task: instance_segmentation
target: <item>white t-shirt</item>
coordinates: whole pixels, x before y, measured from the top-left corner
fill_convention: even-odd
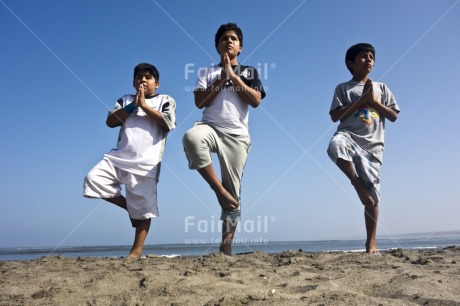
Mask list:
[[[204,109],[203,114],[202,122],[207,123],[226,133],[234,135],[249,135],[248,122],[248,117],[249,113],[248,104],[242,100],[234,89],[233,83],[224,84],[212,103]],[[248,66],[238,65],[232,67],[237,75],[241,78],[246,85],[261,92],[263,98],[265,93],[257,71],[254,67]],[[210,86],[220,77],[222,68],[219,64],[214,66],[201,68],[195,86],[195,90],[200,89],[206,89]]]
[[[152,177],[158,177],[159,173],[159,165],[162,159],[166,141],[167,131],[157,124],[138,106],[126,119],[120,129],[117,147],[104,155],[108,159],[117,167],[132,173]],[[167,95],[158,95],[150,97],[146,97],[146,103],[151,107],[161,113],[164,120],[170,129],[175,128],[175,114],[176,104],[174,99]],[[114,111],[124,107],[132,102],[135,96],[131,95],[125,95],[116,102]]]

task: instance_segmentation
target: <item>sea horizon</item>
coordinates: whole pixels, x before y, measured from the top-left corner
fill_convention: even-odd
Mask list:
[[[361,237],[352,239],[340,238],[335,239],[298,241],[236,240],[233,246],[233,254],[245,254],[259,251],[271,254],[290,250],[308,252],[332,252],[336,251],[349,252],[365,252],[364,245],[365,239]],[[33,260],[48,256],[63,256],[72,258],[85,257],[97,257],[118,258],[126,256],[130,252],[131,245],[79,245],[81,246],[37,247],[0,247],[0,261]],[[382,235],[377,240],[378,249],[382,251],[393,249],[440,249],[452,246],[460,246],[460,230],[456,231],[449,231],[392,235]],[[195,239],[186,243],[150,244],[144,246],[144,255],[165,256],[173,257],[180,256],[200,256],[219,251],[219,243],[199,243],[206,240]]]

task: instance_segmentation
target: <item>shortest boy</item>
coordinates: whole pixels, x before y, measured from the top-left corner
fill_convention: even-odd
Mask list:
[[[384,136],[385,118],[393,122],[398,118],[399,108],[393,95],[385,84],[374,82],[368,76],[374,67],[375,49],[371,44],[361,43],[350,47],[346,53],[345,62],[353,77],[350,81],[340,84],[336,87],[329,114],[333,122],[340,121],[337,131],[332,138],[327,153],[345,175],[349,178],[365,208],[365,222],[367,235],[366,246],[366,252],[372,254],[377,253],[376,235],[380,196],[379,192],[380,176],[384,145]]]
[[[160,165],[168,132],[175,127],[175,114],[176,104],[174,99],[167,95],[155,94],[159,84],[159,73],[154,65],[142,63],[135,67],[133,85],[137,92],[135,95],[126,95],[117,100],[114,110],[110,112],[105,123],[111,128],[121,126],[116,148],[105,154],[103,159],[86,175],[84,182],[84,196],[90,198],[101,198],[122,208],[127,210],[131,219],[132,226],[136,228],[134,241],[131,251],[125,260],[129,261],[140,259],[143,247],[151,222],[151,217],[158,217],[157,198],[157,185],[160,173]],[[125,185],[125,191],[126,197],[121,194],[121,184]]]

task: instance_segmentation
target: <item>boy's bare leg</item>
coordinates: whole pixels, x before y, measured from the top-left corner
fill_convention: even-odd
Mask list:
[[[116,196],[118,197],[109,198],[105,198],[105,200],[122,208],[126,210],[127,210],[126,198],[123,196]],[[132,227],[137,227],[139,223],[139,220],[133,219],[130,216]]]
[[[228,210],[230,211],[235,209],[239,207],[239,203],[235,199],[224,187],[221,182],[216,175],[211,163],[205,167],[197,170],[200,174],[206,181],[214,191],[217,197],[219,203],[224,210]]]
[[[232,243],[235,233],[237,225],[237,221],[225,220],[224,222],[223,220],[222,233],[222,241],[220,247],[220,252],[224,254],[225,255],[231,256],[232,255],[232,251],[231,247]]]
[[[124,196],[116,196],[118,197],[108,198],[103,199],[122,208],[126,210],[127,210],[126,199]]]
[[[125,259],[125,261],[130,261],[137,260],[141,258],[143,246],[149,230],[151,223],[151,219],[148,219],[144,220],[139,220],[139,223],[135,231],[135,239],[131,250],[129,254]]]
[[[371,206],[366,206],[365,209],[365,220],[367,236],[366,245],[366,252],[370,254],[377,253],[376,236],[378,216],[379,212],[379,208],[374,206],[370,207]]]
[[[374,207],[374,201],[371,195],[359,177],[357,175],[353,163],[340,158],[338,158],[336,163],[341,170],[349,178],[351,183],[354,187],[363,205],[367,207]]]

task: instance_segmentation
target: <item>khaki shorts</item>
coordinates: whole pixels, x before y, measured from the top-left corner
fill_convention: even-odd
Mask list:
[[[101,198],[103,199],[121,196],[121,185],[125,185],[127,209],[131,218],[138,220],[148,219],[159,216],[157,204],[157,182],[156,178],[138,175],[129,172],[115,167],[108,159],[104,158],[88,173],[84,180],[84,196],[90,198]]]
[[[218,157],[219,161],[222,179],[222,183],[225,189],[240,203],[240,207],[232,211],[222,210],[221,220],[239,221],[241,214],[241,199],[240,195],[243,172],[251,144],[249,136],[231,135],[220,131],[216,128],[204,123],[199,122],[184,134],[183,145],[189,164],[189,169],[200,169],[205,167],[212,163],[211,153],[216,153]]]

